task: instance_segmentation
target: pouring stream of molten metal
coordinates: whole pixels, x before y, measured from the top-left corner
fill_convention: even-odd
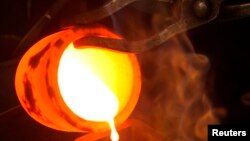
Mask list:
[[[87,47],[80,49],[76,49],[72,43],[66,49],[63,54],[60,61],[58,71],[58,81],[61,94],[65,102],[70,109],[77,115],[87,120],[99,122],[108,122],[111,130],[111,140],[115,141],[119,140],[119,136],[116,130],[115,125],[114,119],[117,114],[125,105],[129,99],[125,94],[120,94],[123,90],[123,88],[116,85],[126,85],[130,83],[130,78],[123,78],[119,73],[123,71],[126,77],[133,75],[128,60],[123,58],[126,58],[126,54],[119,54],[115,51],[93,47]],[[125,68],[120,68],[121,64],[117,65],[117,63],[122,63]],[[121,82],[117,81],[118,78],[123,80]],[[125,79],[128,82],[124,82]],[[117,80],[112,80],[115,78]]]

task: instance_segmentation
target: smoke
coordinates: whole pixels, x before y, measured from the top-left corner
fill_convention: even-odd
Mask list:
[[[191,44],[188,42],[187,37],[183,35],[180,35],[172,39],[160,47],[142,54],[138,55],[141,63],[142,79],[143,79],[141,96],[135,111],[131,117],[132,119],[136,119],[142,121],[152,129],[148,130],[148,128],[141,128],[139,124],[134,128],[138,128],[141,130],[134,130],[139,133],[134,136],[148,136],[144,139],[154,141],[158,140],[169,141],[183,140],[187,141],[200,140],[207,140],[207,125],[217,123],[217,119],[213,115],[213,111],[209,100],[205,91],[205,85],[206,77],[209,67],[209,61],[207,57],[196,53],[186,47],[192,48]]]
[[[207,75],[210,66],[208,58],[203,55],[195,53],[194,49],[187,36],[183,33],[174,37],[157,47],[148,51],[138,54],[142,73],[142,89],[140,98],[136,108],[130,118],[133,122],[130,128],[126,130],[120,131],[121,140],[141,141],[199,141],[207,140],[207,125],[218,123],[217,119],[213,113],[212,105],[205,90]],[[116,14],[112,16],[114,27],[122,36],[128,40],[138,40],[146,38],[156,34],[164,28],[173,23],[178,19],[177,12],[169,10],[165,3],[151,4],[153,3],[141,4],[136,3],[134,6],[127,7]],[[150,5],[154,8],[149,9]],[[174,11],[179,8],[173,8]]]

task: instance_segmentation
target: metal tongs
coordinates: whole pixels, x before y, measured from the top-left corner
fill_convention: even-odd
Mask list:
[[[217,18],[221,20],[227,20],[240,18],[250,16],[250,2],[242,4],[226,6],[222,5],[224,0],[182,0],[178,2],[181,4],[180,12],[180,19],[176,22],[170,25],[157,34],[148,38],[143,40],[135,41],[130,42],[125,40],[120,40],[108,38],[98,37],[85,37],[74,42],[75,46],[88,45],[100,45],[109,48],[113,49],[127,52],[140,53],[150,49],[159,45],[166,41],[170,38],[179,33],[189,30],[207,23]],[[89,13],[80,15],[75,21],[77,23],[84,24],[94,22],[101,19],[111,15],[126,6],[138,0],[114,0],[107,4],[103,7],[95,10]],[[170,0],[157,0],[160,1],[169,2],[174,4],[174,2]],[[90,15],[97,15],[94,17]]]
[[[233,5],[222,5],[226,0],[155,0],[156,1],[169,3],[175,5],[177,4],[180,5],[179,13],[179,18],[177,21],[166,27],[158,33],[146,39],[135,41],[120,40],[116,39],[100,37],[92,36],[82,38],[74,42],[75,47],[79,47],[82,45],[100,45],[104,47],[121,51],[137,53],[140,53],[150,49],[158,46],[177,34],[181,33],[200,26],[205,24],[216,19],[225,20],[235,19],[250,16],[250,0],[248,3]],[[92,11],[86,13],[82,13],[72,18],[72,24],[79,25],[89,25],[105,18],[111,16],[120,10],[127,6],[136,2],[140,2],[143,0],[112,0],[107,3],[101,7]],[[51,20],[56,17],[60,10],[66,5],[69,0],[58,0],[44,15],[33,27],[26,35],[19,44],[16,49],[13,55],[19,55],[25,52],[32,42],[39,39],[37,39],[42,31],[43,31]],[[147,0],[152,2],[153,0]]]

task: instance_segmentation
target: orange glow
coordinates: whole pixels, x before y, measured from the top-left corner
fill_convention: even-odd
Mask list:
[[[116,51],[96,46],[83,46],[76,49],[72,43],[73,41],[86,36],[99,36],[120,39],[118,36],[104,28],[97,27],[87,28],[77,28],[68,29],[48,36],[44,38],[31,47],[22,58],[17,69],[15,84],[18,98],[25,111],[34,119],[44,125],[57,130],[80,132],[92,131],[96,132],[111,129],[112,131],[112,141],[120,139],[114,125],[119,125],[127,119],[133,110],[138,100],[141,86],[140,71],[138,62],[135,54]]]

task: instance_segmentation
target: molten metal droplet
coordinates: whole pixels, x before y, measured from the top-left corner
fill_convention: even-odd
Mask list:
[[[113,119],[109,121],[108,122],[111,130],[111,134],[110,137],[112,141],[118,141],[119,139],[119,135],[116,129],[115,124]]]

